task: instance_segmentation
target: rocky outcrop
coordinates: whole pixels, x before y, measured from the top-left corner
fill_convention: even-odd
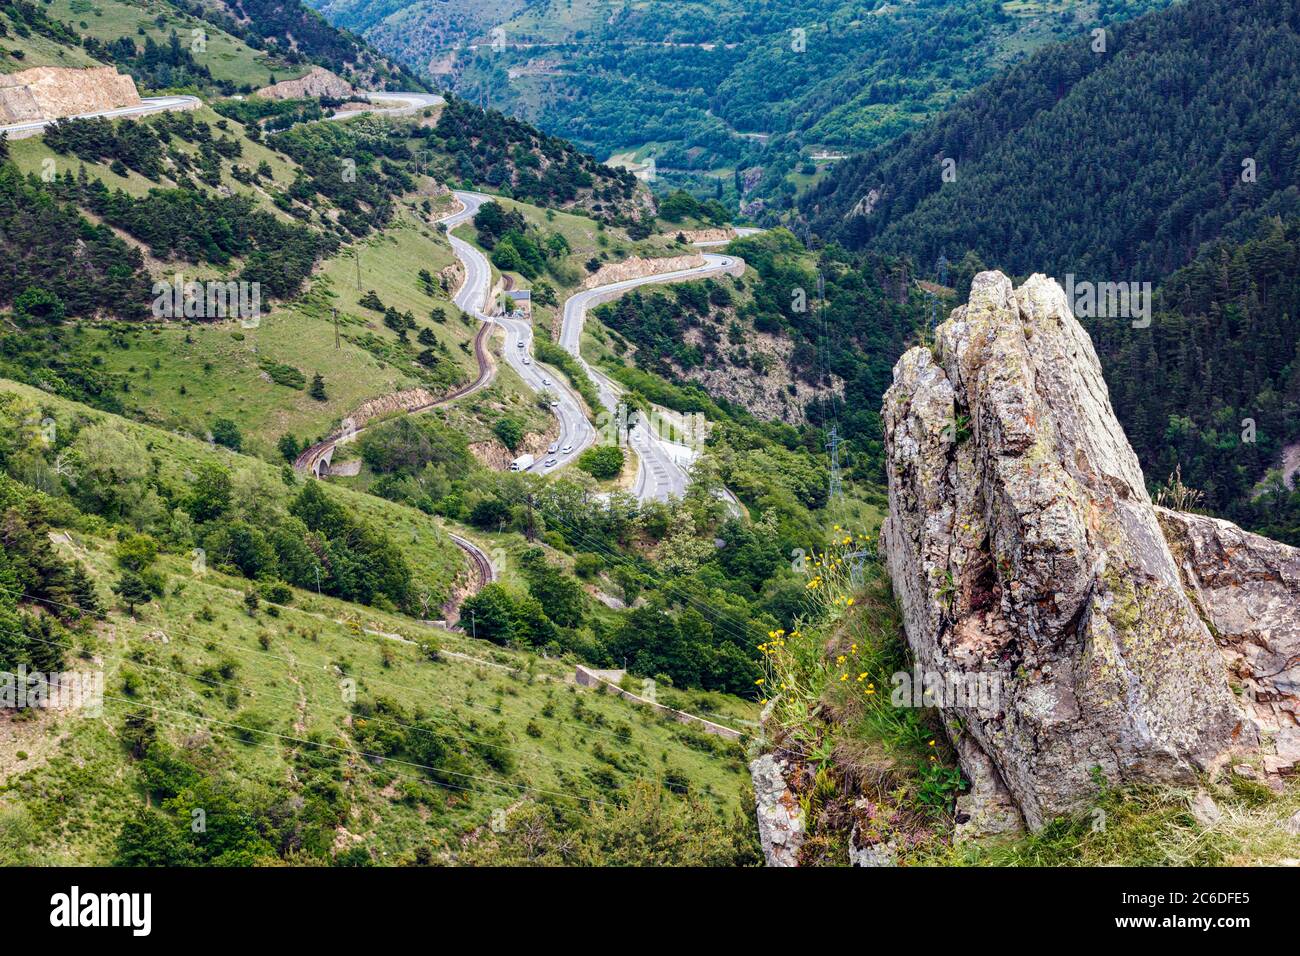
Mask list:
[[[1281,462],[1281,473],[1284,486],[1289,490],[1294,490],[1297,482],[1297,476],[1300,476],[1300,443],[1287,446],[1283,451]]]
[[[139,105],[141,101],[132,78],[128,75],[119,73],[110,66],[83,69],[54,67],[37,67],[10,74],[0,74],[0,125],[60,118]]]
[[[546,453],[549,445],[560,437],[558,423],[551,421],[544,432],[527,432],[512,452],[496,438],[470,443],[468,447],[479,463],[485,467],[497,471],[507,471],[516,457],[529,454],[539,459]]]
[[[733,309],[726,309],[724,319],[716,321],[718,326],[727,326],[735,320],[744,332],[743,342],[734,346],[730,341],[718,345],[717,359],[696,366],[684,367],[672,364],[677,378],[699,383],[709,395],[726,399],[749,410],[754,416],[767,421],[779,421],[797,425],[804,423],[806,404],[831,392],[843,399],[843,381],[832,375],[829,384],[811,385],[794,373],[791,358],[796,344],[789,336],[759,332]],[[703,327],[693,327],[683,334],[684,343],[706,349],[707,342]]]
[[[264,98],[277,100],[321,97],[336,100],[346,100],[357,94],[352,84],[328,70],[315,65],[307,74],[298,79],[282,81],[258,90],[256,95]]]
[[[1227,521],[1157,508],[1157,515],[1179,567],[1185,590],[1218,641],[1232,686],[1240,688],[1240,698],[1250,727],[1259,738],[1258,765],[1265,774],[1283,773],[1300,763],[1300,550],[1242,530]]]
[[[759,836],[767,867],[797,867],[799,851],[806,835],[802,807],[788,788],[785,778],[786,762],[766,753],[752,762],[750,767],[755,793]]]
[[[350,415],[354,427],[359,429],[375,418],[397,412],[408,412],[427,407],[437,401],[437,396],[423,388],[417,387],[363,401]]]
[[[726,243],[738,237],[734,228],[728,227],[709,228],[690,230],[682,230],[678,234],[684,237],[688,243]]]
[[[937,700],[968,775],[997,785],[977,809],[997,808],[1001,786],[1032,829],[1096,796],[1096,773],[1115,783],[1138,780],[1191,781],[1198,771],[1213,771],[1235,756],[1260,758],[1271,773],[1294,765],[1296,659],[1280,660],[1296,641],[1294,551],[1198,517],[1156,513],[1138,463],[1112,410],[1096,353],[1056,282],[1037,274],[1017,290],[1000,272],[976,276],[969,301],[937,330],[935,348],[913,348],[899,360],[884,405],[889,513],[882,531],[887,563],[918,669],[943,676],[942,687],[992,686],[993,695],[944,694]],[[1190,536],[1172,549],[1166,532],[1172,523]],[[1242,700],[1257,690],[1266,700]]]
[[[649,259],[634,256],[619,262],[606,263],[584,280],[580,288],[584,290],[636,278],[659,275],[666,273],[698,268],[706,262],[698,253],[680,256]]]

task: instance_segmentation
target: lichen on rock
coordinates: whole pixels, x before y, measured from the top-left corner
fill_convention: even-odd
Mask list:
[[[767,867],[793,867],[798,865],[799,851],[806,834],[802,808],[790,790],[785,779],[786,762],[770,754],[764,754],[753,761],[750,767],[755,793],[757,822],[761,845]]]
[[[985,272],[974,278],[969,302],[937,330],[934,350],[914,347],[898,361],[884,404],[889,511],[882,533],[891,578],[918,668],[943,673],[997,675],[997,703],[943,705],[968,777],[1007,792],[1032,829],[1096,796],[1098,773],[1113,783],[1149,780],[1187,782],[1235,757],[1258,753],[1264,736],[1267,773],[1294,765],[1295,683],[1270,683],[1268,692],[1290,700],[1263,715],[1238,699],[1211,626],[1232,618],[1234,595],[1211,583],[1195,601],[1197,577],[1176,559],[1145,486],[1141,468],[1113,411],[1097,357],[1057,282],[1036,274],[1018,289],[1001,273]],[[1254,595],[1260,605],[1300,604],[1294,572],[1286,585],[1279,570],[1274,591]],[[1006,823],[1005,799],[994,792],[972,794],[978,812],[995,809],[994,830]],[[1296,620],[1276,618],[1278,648],[1295,650]]]

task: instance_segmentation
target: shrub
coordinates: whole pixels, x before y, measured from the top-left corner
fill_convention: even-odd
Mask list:
[[[229,419],[222,418],[214,421],[212,425],[212,439],[216,443],[234,451],[240,451],[242,447],[242,435],[236,423]]]
[[[607,445],[588,449],[578,458],[578,467],[599,479],[604,480],[613,479],[621,473],[625,462],[623,449],[615,445]]]

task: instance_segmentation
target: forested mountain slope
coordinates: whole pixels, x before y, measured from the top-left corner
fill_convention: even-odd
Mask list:
[[[1278,468],[1284,449],[1300,440],[1300,237],[1300,220],[1267,222],[1257,237],[1240,244],[1214,242],[1196,261],[1172,275],[1158,293],[1151,328],[1134,330],[1129,323],[1103,319],[1086,323],[1103,362],[1114,407],[1153,485],[1164,485],[1177,467],[1183,482],[1201,494],[1194,503],[1277,540],[1300,545],[1300,489],[1292,476],[1289,486]]]
[[[1156,293],[1150,322],[1080,315],[1095,341],[1117,409],[1155,490],[1180,467],[1182,481],[1203,494],[1202,505],[1280,540],[1296,541],[1297,501],[1279,475],[1264,481],[1296,438],[1297,263],[1294,257],[1300,118],[1293,106],[1300,91],[1300,3],[1271,0],[1249,5],[1197,0],[1112,29],[1102,53],[1087,38],[1063,43],[1000,76],[923,128],[845,163],[803,201],[813,235],[829,243],[822,260],[839,256],[840,243],[873,256],[896,256],[922,280],[945,274],[960,298],[973,272],[987,264],[1020,274],[1042,271],[1062,279],[1149,282]],[[887,380],[875,375],[866,393],[875,396]],[[884,354],[898,355],[897,336]]]
[[[1096,52],[1087,36],[1055,46],[996,78],[923,128],[844,163],[802,200],[801,208],[824,239],[909,253],[928,271],[941,255],[955,262],[972,249],[987,263],[1020,275],[1038,271],[1101,280],[1157,281],[1194,258],[1202,244],[1222,236],[1245,240],[1267,214],[1296,211],[1300,137],[1300,5],[1293,0],[1267,0],[1246,4],[1213,0],[1193,1],[1109,30],[1105,52]]]
[[[1165,5],[1163,0],[1103,0],[1099,3],[1022,4],[988,0],[924,0],[903,4],[870,4],[852,0],[736,0],[639,3],[543,0],[491,4],[370,2],[366,0],[312,0],[332,21],[364,32],[380,49],[475,100],[486,100],[605,156],[632,152],[640,162],[654,155],[658,175],[709,194],[716,188],[732,199],[783,205],[827,164],[813,153],[855,150],[881,143],[924,120],[1000,68],[1045,43]]]

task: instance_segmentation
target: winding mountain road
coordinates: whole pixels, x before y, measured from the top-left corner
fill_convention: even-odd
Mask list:
[[[488,313],[493,271],[485,253],[452,233],[456,227],[471,220],[489,196],[467,191],[455,191],[462,208],[438,221],[446,230],[450,246],[466,273],[452,300],[456,306],[482,323],[474,343],[480,373],[474,382],[431,403],[409,410],[412,414],[443,405],[487,386],[495,371],[486,353],[485,341],[494,325],[504,330],[503,358],[532,390],[551,395],[551,409],[559,421],[558,451],[538,458],[528,471],[545,474],[569,464],[597,440],[597,429],[588,418],[584,401],[557,372],[537,362],[533,355],[533,331],[531,321],[492,316]],[[641,285],[703,278],[744,267],[736,257],[706,253],[700,267],[621,281],[575,294],[564,303],[560,345],[581,364],[598,388],[604,413],[614,415],[622,388],[587,362],[580,353],[581,332],[587,310]],[[697,451],[659,436],[638,423],[627,436],[638,455],[638,474],[632,491],[639,500],[666,500],[684,495],[689,483],[689,469]],[[294,463],[299,470],[322,474],[321,462],[327,467],[336,446],[361,432],[359,428],[348,433],[338,432],[305,450]],[[492,565],[482,551],[466,540],[452,534],[453,541],[468,553],[480,579],[479,587],[493,579]]]
[[[743,266],[738,258],[706,252],[704,265],[694,268],[625,280],[577,293],[565,301],[560,343],[582,366],[597,386],[602,404],[611,417],[616,411],[622,387],[589,364],[581,355],[581,339],[586,313],[590,308],[618,297],[624,292],[643,285],[696,279],[723,274]],[[628,440],[638,455],[639,465],[633,492],[639,500],[664,500],[685,495],[689,482],[689,469],[698,453],[694,448],[668,440],[639,422],[629,430]]]
[[[552,409],[560,423],[557,452],[540,457],[528,471],[545,474],[571,463],[598,439],[597,427],[588,419],[583,400],[557,373],[538,363],[533,355],[533,329],[530,321],[488,316],[483,311],[491,286],[491,268],[484,253],[449,232],[472,217],[490,196],[465,191],[455,192],[465,210],[445,220],[454,252],[466,266],[466,280],[455,303],[484,322],[493,322],[505,330],[504,358],[533,390],[552,394]],[[597,387],[603,409],[592,409],[612,422],[623,390],[618,384],[589,364],[581,355],[581,334],[587,310],[642,285],[697,279],[743,269],[743,263],[734,256],[705,253],[703,266],[620,281],[573,294],[564,304],[559,345],[577,360]],[[684,495],[689,484],[689,469],[698,453],[694,448],[668,440],[640,423],[629,430],[628,440],[638,457],[638,472],[632,491],[639,500],[666,500]],[[734,497],[724,495],[734,507]]]
[[[471,219],[489,196],[466,191],[456,191],[455,195],[464,207],[462,211],[443,220],[454,253],[465,266],[466,278],[453,300],[458,307],[484,322],[500,326],[505,334],[504,359],[528,386],[539,393],[546,392],[552,396],[552,410],[559,422],[558,451],[551,455],[540,456],[529,470],[534,473],[546,473],[568,464],[595,441],[596,432],[586,415],[582,399],[552,370],[537,363],[532,355],[533,331],[530,321],[490,316],[486,311],[492,280],[491,266],[483,252],[450,232],[457,226]],[[546,462],[554,459],[556,464],[547,469]]]
[[[165,111],[195,109],[202,105],[201,101],[198,97],[187,95],[142,98],[140,105],[81,114],[60,119],[79,119],[102,118],[110,119],[129,118]],[[46,128],[58,122],[60,118],[55,119],[28,121],[0,126],[0,133],[6,133],[10,139],[25,138],[39,133]]]
[[[370,112],[378,112],[387,116],[408,115],[425,108],[444,105],[446,101],[442,95],[411,92],[371,92],[363,94],[366,101],[378,104],[394,104],[377,110],[359,109],[337,111],[328,118],[333,120],[344,119]]]

